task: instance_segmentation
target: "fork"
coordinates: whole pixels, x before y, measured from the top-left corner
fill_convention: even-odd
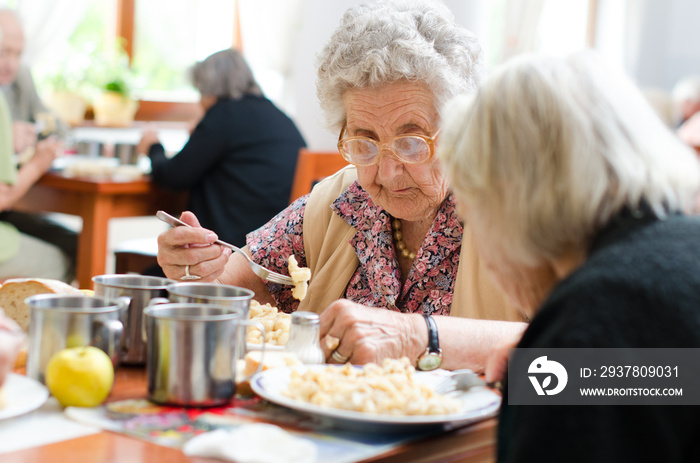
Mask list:
[[[487,387],[500,389],[502,386],[500,382],[488,383],[478,375],[471,370],[467,369],[453,371],[450,375],[444,377],[434,388],[435,393],[442,395],[457,391],[467,391],[474,387]]]
[[[231,249],[236,252],[238,252],[245,257],[254,273],[262,279],[270,281],[275,283],[287,285],[294,285],[292,278],[270,270],[256,263],[241,249],[231,244],[218,239],[214,243]],[[163,211],[158,211],[155,216],[162,221],[174,227],[179,226],[193,227]]]

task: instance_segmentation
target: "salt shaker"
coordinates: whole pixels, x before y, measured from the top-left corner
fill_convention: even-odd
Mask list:
[[[295,354],[303,364],[319,364],[324,363],[325,357],[320,345],[320,322],[318,314],[311,312],[299,311],[292,314],[290,332],[290,337],[286,345],[286,350]]]

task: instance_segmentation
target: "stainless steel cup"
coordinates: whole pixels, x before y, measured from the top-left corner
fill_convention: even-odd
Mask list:
[[[143,310],[148,305],[150,300],[157,297],[163,297],[167,295],[166,287],[176,281],[170,279],[150,276],[132,275],[100,275],[92,278],[96,295],[112,300],[122,297],[130,298],[129,306],[124,319],[124,337],[120,359],[123,364],[144,364],[146,360],[146,347],[141,335]]]
[[[92,345],[105,351],[111,357],[114,367],[118,362],[118,355],[120,350],[123,328],[122,319],[128,304],[128,299],[110,300],[106,298],[75,295],[41,294],[27,298],[26,302],[30,308],[30,321],[29,344],[26,371],[27,376],[44,383],[46,366],[53,355],[64,348]]]
[[[250,307],[250,301],[254,296],[253,291],[244,288],[213,283],[179,282],[167,286],[168,299],[172,302],[183,302],[213,304],[230,307],[241,311],[244,319],[248,318]]]
[[[264,334],[264,328],[259,322],[244,320],[241,310],[211,304],[193,303],[164,303],[148,306],[144,311],[144,336],[147,341],[147,357],[148,397],[151,401],[161,404],[204,407],[224,405],[230,401],[235,393],[236,377],[236,365],[241,351],[237,348],[239,336],[244,333],[243,326],[253,325]],[[262,365],[260,361],[258,372]]]
[[[253,291],[243,288],[234,286],[211,283],[185,282],[179,282],[168,286],[166,289],[168,293],[168,299],[172,302],[214,304],[233,308],[241,311],[243,320],[249,319],[250,302],[254,295]],[[238,347],[242,352],[241,356],[245,354],[246,348],[246,337],[244,332],[239,338]]]
[[[135,164],[137,160],[136,145],[128,143],[116,143],[115,146],[115,156],[120,160],[121,164],[125,165],[130,164]]]

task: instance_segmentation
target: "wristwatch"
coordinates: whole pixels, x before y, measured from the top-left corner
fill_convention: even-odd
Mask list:
[[[439,368],[442,362],[442,351],[439,347],[437,324],[431,316],[423,314],[427,324],[428,332],[428,345],[425,352],[418,358],[417,365],[417,369],[425,371],[430,371]]]

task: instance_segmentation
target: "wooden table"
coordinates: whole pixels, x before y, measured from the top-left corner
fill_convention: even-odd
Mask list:
[[[46,462],[53,461],[68,461],[72,463],[143,462],[155,463],[210,462],[218,461],[201,458],[189,458],[179,450],[154,444],[108,431],[104,431],[96,434],[1,455],[0,460],[4,463]],[[495,461],[495,437],[496,419],[491,419],[474,425],[404,445],[391,450],[383,455],[363,462],[401,463],[446,461],[453,462],[486,463]],[[145,369],[136,367],[121,367],[117,373],[114,389],[108,400],[112,401],[145,397],[147,389]]]
[[[16,205],[14,209],[32,212],[58,212],[80,216],[83,221],[82,230],[79,236],[78,245],[76,277],[81,288],[92,288],[91,278],[96,275],[104,274],[106,269],[108,226],[109,219],[119,217],[152,216],[159,208],[178,215],[184,209],[186,196],[181,193],[166,192],[153,184],[148,176],[129,181],[115,181],[107,179],[81,178],[71,178],[58,173],[51,172],[44,175]]]

